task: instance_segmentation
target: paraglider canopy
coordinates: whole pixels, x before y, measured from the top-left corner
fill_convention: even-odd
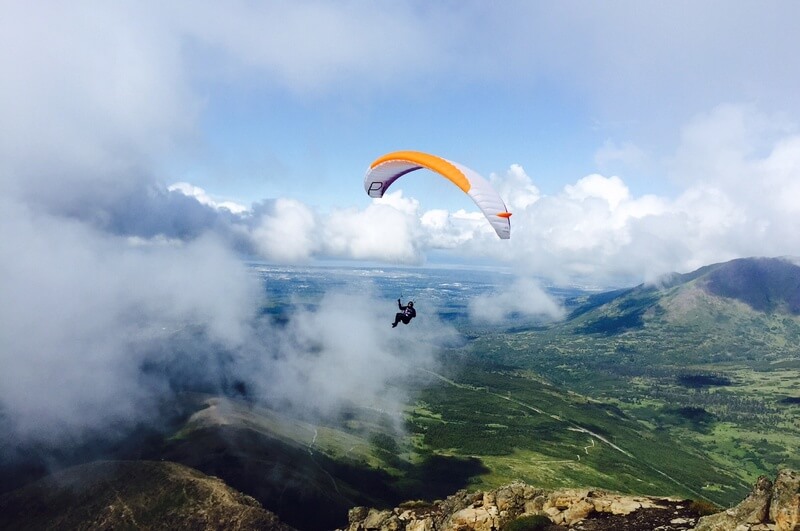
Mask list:
[[[487,180],[476,172],[458,163],[433,155],[416,151],[397,151],[382,156],[373,161],[366,173],[364,184],[365,190],[370,197],[380,198],[396,180],[410,172],[425,168],[449,180],[472,198],[501,239],[510,239],[510,214],[499,195],[492,187]]]

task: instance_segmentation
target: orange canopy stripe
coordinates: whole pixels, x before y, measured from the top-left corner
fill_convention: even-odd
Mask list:
[[[404,161],[421,166],[430,170],[438,173],[448,179],[466,193],[471,189],[471,184],[467,177],[461,171],[448,161],[434,155],[416,151],[398,151],[381,156],[370,165],[370,169],[373,169],[379,165],[387,162],[396,161]]]

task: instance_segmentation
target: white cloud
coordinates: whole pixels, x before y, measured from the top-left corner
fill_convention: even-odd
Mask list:
[[[716,107],[707,113],[700,114],[681,130],[681,142],[672,163],[674,179],[685,184],[703,183],[729,193],[742,206],[764,212],[774,208],[790,212],[794,206],[786,199],[794,197],[793,192],[797,190],[797,174],[800,156],[800,136],[797,132],[797,125],[789,123],[779,117],[766,115],[751,106],[726,104]]]
[[[396,309],[383,303],[368,286],[361,286],[359,290],[335,291],[326,293],[315,310],[299,310],[285,327],[274,332],[270,357],[259,357],[265,363],[252,367],[257,378],[252,378],[256,391],[273,401],[289,402],[294,408],[330,413],[345,405],[353,404],[364,407],[384,409],[397,414],[408,397],[401,381],[421,369],[432,369],[435,365],[435,351],[457,337],[453,328],[437,319],[433,308],[424,318],[417,318],[409,326],[394,330],[390,327]]]
[[[779,140],[767,157],[755,162],[754,174],[753,179],[761,182],[762,190],[766,189],[768,192],[762,201],[765,200],[781,213],[793,217],[800,213],[800,135],[792,135],[792,136]]]
[[[565,195],[570,199],[578,201],[584,201],[590,198],[594,198],[601,199],[607,202],[610,209],[615,209],[623,201],[627,200],[630,195],[628,188],[619,177],[614,176],[607,178],[597,174],[593,174],[579,179],[575,185],[569,185],[565,186],[564,191]]]
[[[506,201],[506,205],[512,213],[517,210],[524,210],[540,199],[541,193],[528,176],[522,166],[518,164],[512,164],[505,174],[501,176],[496,174],[490,175],[490,182],[500,195]]]
[[[168,30],[168,24],[158,13],[130,4],[80,6],[46,2],[35,5],[4,3],[0,20],[0,61],[4,80],[0,88],[0,170],[2,184],[14,189],[15,193],[44,204],[61,205],[69,201],[77,202],[86,193],[121,196],[147,176],[142,163],[175,147],[177,140],[187,137],[199,109],[199,100],[190,90],[180,52],[180,38]]]
[[[416,215],[420,209],[419,201],[413,198],[405,197],[402,190],[396,190],[398,191],[387,192],[383,197],[374,199],[372,203],[379,205],[387,205],[397,210],[402,213],[409,215]]]
[[[621,178],[594,174],[582,178],[553,196],[544,196],[524,210],[517,210],[512,219],[511,254],[521,270],[563,281],[583,278],[587,281],[627,284],[673,271],[685,272],[706,264],[743,256],[800,255],[800,237],[795,230],[800,188],[800,136],[793,133],[794,127],[784,121],[771,119],[747,106],[725,105],[697,117],[685,127],[672,164],[675,179],[685,184],[686,189],[675,198],[646,195],[635,198]]]
[[[167,341],[172,330],[189,325],[206,332],[209,341],[234,349],[248,337],[248,320],[256,308],[255,287],[244,266],[213,238],[204,238],[187,245],[150,247],[128,246],[126,239],[109,236],[77,222],[32,213],[29,209],[3,202],[0,238],[4,243],[0,268],[0,289],[4,303],[0,309],[0,407],[9,423],[8,429],[20,442],[29,438],[48,441],[61,437],[76,438],[110,424],[147,420],[158,397],[165,392],[159,377],[148,378],[139,372],[153,345]]]
[[[328,212],[317,212],[299,200],[280,199],[269,202],[266,210],[257,208],[254,215],[256,223],[247,236],[257,253],[266,260],[285,263],[301,263],[317,258],[331,258],[384,261],[395,264],[418,264],[424,261],[426,252],[433,249],[477,248],[481,253],[500,248],[496,235],[482,213],[461,210],[454,212],[442,210],[421,211],[418,200],[406,197],[398,190],[372,202],[364,209],[333,209]]]
[[[378,6],[360,2],[345,2],[334,4],[316,1],[302,1],[289,4],[236,2],[222,7],[213,3],[191,3],[169,11],[177,27],[187,35],[220,54],[220,61],[213,66],[217,75],[252,77],[256,71],[266,83],[278,84],[300,93],[327,92],[345,84],[350,90],[369,90],[371,86],[393,83],[398,78],[418,79],[424,72],[435,71],[434,65],[441,61],[441,36],[428,30],[432,27],[411,5],[401,4]],[[394,28],[397,39],[385,39],[386,28]]]
[[[446,210],[435,209],[424,212],[420,217],[420,221],[425,230],[425,238],[429,247],[439,249],[453,249],[472,241],[476,236],[476,232],[480,232],[484,228],[485,218],[480,212],[467,213],[462,210],[452,213]]]
[[[259,253],[268,260],[285,263],[295,263],[308,261],[320,247],[318,234],[319,228],[314,213],[309,207],[298,201],[286,199],[279,199],[274,201],[272,210],[262,215],[257,226],[252,233],[252,238]]]
[[[393,263],[419,263],[429,250],[450,250],[502,264],[511,264],[522,273],[547,278],[557,282],[581,282],[599,285],[627,285],[674,271],[685,272],[706,264],[741,256],[800,254],[800,239],[792,228],[800,203],[794,197],[799,196],[800,138],[792,133],[791,124],[771,121],[748,107],[725,106],[697,117],[686,127],[671,166],[677,178],[686,184],[685,190],[674,198],[633,194],[621,177],[592,174],[580,178],[554,195],[543,195],[520,165],[512,165],[507,172],[493,174],[491,181],[513,210],[511,241],[498,241],[480,211],[421,210],[419,201],[398,190],[362,209],[336,209],[316,216],[307,226],[308,237],[292,239],[304,243],[304,251],[286,258],[330,257],[383,260]],[[294,205],[297,211],[311,207]]]
[[[456,337],[454,329],[436,319],[435,312],[398,332],[389,328],[395,309],[380,302],[368,289],[326,294],[317,309],[301,310],[279,329],[259,319],[257,309],[263,302],[259,282],[221,240],[208,234],[188,242],[160,237],[148,239],[114,236],[84,222],[46,214],[2,200],[0,238],[4,243],[0,265],[0,289],[5,303],[0,308],[0,408],[7,428],[0,440],[7,447],[33,442],[55,445],[103,433],[112,425],[120,431],[139,422],[156,421],[158,402],[171,395],[175,378],[186,385],[219,386],[234,377],[242,381],[254,398],[307,413],[332,414],[351,404],[400,412],[408,394],[401,380],[421,368],[434,368],[436,351]],[[308,207],[295,201],[277,200],[258,221],[252,233],[274,259],[301,260],[316,252],[314,215]],[[387,205],[371,205],[360,222],[395,217],[399,227],[408,222],[407,216]]]
[[[420,263],[422,250],[418,242],[422,234],[417,218],[408,211],[399,210],[387,202],[379,203],[377,200],[363,211],[349,210],[335,210],[325,219],[321,229],[321,238],[323,242],[323,252],[339,257],[361,260],[382,260],[392,263]]]
[[[564,310],[557,302],[542,289],[535,279],[520,277],[504,288],[495,292],[478,296],[471,300],[468,308],[471,320],[484,321],[491,323],[499,323],[517,315],[550,319],[557,319],[563,316]]]
[[[179,182],[168,186],[168,191],[177,191],[189,197],[193,197],[200,203],[211,207],[215,209],[225,209],[234,214],[243,214],[249,211],[249,207],[230,201],[225,201],[219,202],[211,198],[204,189],[185,182]]]

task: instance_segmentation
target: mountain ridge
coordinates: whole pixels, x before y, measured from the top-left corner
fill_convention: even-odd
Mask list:
[[[656,323],[659,317],[667,317],[679,321],[693,311],[708,311],[719,313],[720,306],[741,304],[754,314],[800,317],[800,265],[792,258],[743,258],[706,266],[685,274],[673,273],[651,282],[628,288],[573,298],[567,301],[569,312],[566,320],[556,324],[556,328],[574,326],[582,332],[612,335],[642,328],[648,323]]]
[[[291,527],[281,523],[277,516],[266,510],[253,498],[231,488],[219,478],[208,476],[194,469],[168,461],[98,461],[64,469],[14,491],[0,495],[0,529],[114,529],[119,528],[142,529],[170,528],[175,529],[262,529],[270,531],[292,531]]]
[[[770,297],[779,302],[786,302],[792,314],[800,314],[800,258],[788,257],[746,257],[707,265],[687,273],[668,273],[653,281],[643,283],[633,287],[618,289],[588,296],[593,300],[612,299],[622,295],[636,291],[666,290],[700,281],[702,288],[711,294],[744,302],[756,310],[767,312],[787,310],[779,304],[768,304],[765,298]]]
[[[734,260],[721,265],[710,272],[705,287],[712,294],[741,301],[757,311],[770,312],[783,312],[800,316],[800,266],[786,259],[766,258],[750,258]]]

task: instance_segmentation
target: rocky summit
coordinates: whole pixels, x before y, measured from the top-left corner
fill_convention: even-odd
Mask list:
[[[774,482],[765,477],[759,478],[748,497],[737,506],[711,515],[708,505],[675,499],[626,495],[598,490],[570,489],[547,491],[519,482],[490,491],[473,493],[460,491],[444,500],[433,502],[408,502],[390,510],[357,507],[349,511],[349,524],[345,531],[493,531],[507,529],[525,529],[599,531],[800,531],[800,474],[791,470],[781,470]],[[538,518],[535,524],[530,518]]]
[[[360,507],[350,510],[348,531],[388,530],[423,531],[443,530],[462,531],[490,531],[502,529],[514,521],[528,515],[542,515],[551,523],[546,529],[578,529],[587,531],[610,530],[658,529],[662,531],[692,529],[700,516],[690,502],[663,498],[631,496],[597,490],[571,489],[547,491],[521,483],[515,483],[492,491],[473,493],[460,491],[444,500],[428,504],[421,502],[410,502],[391,510],[379,510]]]

